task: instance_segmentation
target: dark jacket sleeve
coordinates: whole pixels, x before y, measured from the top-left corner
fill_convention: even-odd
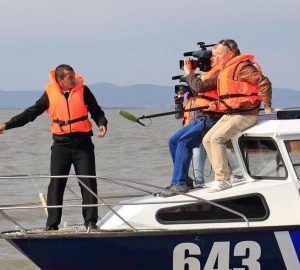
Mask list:
[[[91,117],[94,121],[98,127],[101,126],[107,126],[108,121],[107,120],[105,117],[105,113],[104,112],[99,105],[95,97],[87,86],[84,86],[84,101],[87,106],[88,110],[91,115]]]
[[[194,96],[197,96],[199,92],[203,92],[211,90],[216,90],[217,88],[217,80],[219,72],[216,72],[212,78],[202,81],[199,77],[196,77],[196,75],[192,73],[188,74],[186,77],[186,81],[190,88]]]
[[[47,110],[49,106],[49,101],[46,92],[44,92],[44,93],[36,103],[32,106],[28,108],[20,114],[13,117],[7,122],[5,123],[6,127],[6,130],[23,126],[30,122],[34,121],[37,117]]]

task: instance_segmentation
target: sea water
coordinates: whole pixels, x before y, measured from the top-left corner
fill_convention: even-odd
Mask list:
[[[150,126],[144,127],[121,117],[116,110],[105,110],[108,121],[108,131],[106,137],[101,139],[97,137],[97,131],[94,127],[93,140],[95,147],[97,175],[111,179],[130,179],[163,187],[169,186],[171,180],[173,167],[168,147],[168,139],[170,135],[181,127],[182,120],[175,120],[174,115],[154,118]],[[50,167],[50,150],[52,139],[49,129],[50,122],[46,112],[33,122],[23,127],[6,131],[0,138],[0,175],[32,175],[31,180],[0,180],[0,205],[5,205],[29,203],[39,203],[38,193],[44,193],[46,197],[49,179],[35,179],[33,175],[49,175]],[[0,240],[0,270],[7,270],[16,269],[29,270],[38,269],[34,264],[4,240]],[[45,226],[46,217],[43,209],[36,210],[12,210],[7,212],[25,228],[40,227]],[[112,196],[130,192],[135,194],[138,192],[125,190],[122,186],[108,184],[98,179],[98,191],[101,196]],[[78,196],[66,189],[64,197],[65,204],[80,204],[80,190],[76,179],[68,179],[68,185]],[[81,208],[64,208],[61,226],[66,222],[70,224],[82,224]],[[0,122],[5,122],[22,110],[0,110]],[[15,230],[14,225],[0,216],[0,231]],[[152,114],[166,111],[162,110],[127,110],[138,116]],[[99,207],[99,217],[103,216],[107,209]],[[205,174],[209,174],[211,169],[207,166]],[[150,120],[145,123],[150,124]]]

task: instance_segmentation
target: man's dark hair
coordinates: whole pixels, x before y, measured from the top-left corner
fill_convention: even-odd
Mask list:
[[[72,71],[74,72],[73,68],[69,65],[65,64],[60,64],[62,65],[57,66],[55,70],[55,78],[57,82],[64,79],[64,70]]]

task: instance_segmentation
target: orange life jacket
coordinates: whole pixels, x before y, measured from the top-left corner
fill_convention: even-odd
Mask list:
[[[51,132],[56,135],[60,135],[69,133],[74,132],[88,132],[92,130],[92,125],[88,118],[88,112],[87,107],[84,102],[84,92],[83,79],[80,75],[76,74],[76,79],[78,82],[77,84],[70,92],[68,100],[67,101],[63,93],[63,92],[58,84],[55,79],[55,71],[51,70],[49,74],[49,78],[50,80],[48,84],[46,84],[46,90],[49,101],[49,107],[47,111],[49,115],[52,120],[51,128]]]
[[[203,92],[199,92],[195,103],[196,107],[207,107],[208,108],[211,103],[217,101],[218,99],[218,93],[216,89],[215,90],[211,90]],[[204,81],[213,77],[214,74],[220,70],[220,66],[215,66],[209,71],[205,73],[201,76],[202,80]],[[213,110],[217,112],[217,109],[215,109]],[[207,109],[202,109],[205,110]]]
[[[233,58],[229,61],[221,71],[218,78],[218,91],[219,99],[218,106],[219,110],[225,112],[237,110],[241,108],[245,105],[251,106],[258,101],[263,100],[259,94],[260,89],[258,87],[247,82],[238,81],[234,79],[236,70],[238,66],[241,62],[247,61],[251,61],[257,68],[261,73],[261,68],[255,61],[253,55],[244,54]]]
[[[184,111],[183,120],[183,125],[185,126],[189,124],[193,119],[191,114],[193,112],[189,111]],[[187,101],[184,109],[187,110],[191,109],[194,101],[195,97],[191,96]]]
[[[210,91],[203,92],[199,92],[197,97],[190,97],[185,106],[185,110],[193,108],[204,108],[201,110],[206,110],[212,102],[216,102],[218,99],[218,94],[217,90],[208,90]],[[215,66],[209,71],[201,75],[201,79],[204,80],[210,79],[214,74],[216,72],[220,70],[220,66]],[[191,117],[191,113],[195,113],[193,112],[187,111],[189,112],[184,112],[184,125],[186,125],[190,123],[193,118]],[[214,111],[218,112],[217,107]],[[194,100],[194,105],[193,103]]]

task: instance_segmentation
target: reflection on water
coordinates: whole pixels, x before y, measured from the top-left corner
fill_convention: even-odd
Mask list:
[[[98,176],[121,179],[131,179],[164,187],[170,184],[172,172],[172,163],[168,148],[168,137],[181,126],[181,120],[175,120],[173,115],[153,119],[151,127],[143,127],[120,117],[115,110],[107,110],[106,113],[109,123],[107,135],[103,140],[94,135],[93,140],[95,145],[97,172]],[[34,122],[24,127],[7,131],[0,138],[0,175],[35,174],[49,175],[50,148],[52,141],[49,129],[49,120],[45,113]],[[39,201],[38,192],[46,192],[49,180],[43,179],[36,179],[30,180],[5,180],[0,182],[0,204],[30,203]],[[33,264],[3,240],[0,240],[0,269],[38,269]],[[46,217],[44,211],[41,209],[36,211],[28,210],[21,210],[8,212],[19,222],[26,227],[35,227],[44,226]],[[71,208],[63,210],[62,225],[65,219],[70,223],[82,223],[81,208]],[[118,194],[128,192],[121,186],[112,186],[102,182],[98,182],[98,190],[101,195]],[[6,121],[12,116],[19,112],[15,110],[0,110],[0,122]],[[0,217],[0,231],[14,229],[13,225]],[[79,187],[75,179],[69,179],[68,184],[81,198]],[[136,110],[130,110],[136,115],[142,115],[157,113],[165,110],[156,111],[150,110],[146,111]],[[67,200],[74,199],[74,195],[66,189],[64,199]],[[99,208],[99,215],[102,216],[106,210]]]

